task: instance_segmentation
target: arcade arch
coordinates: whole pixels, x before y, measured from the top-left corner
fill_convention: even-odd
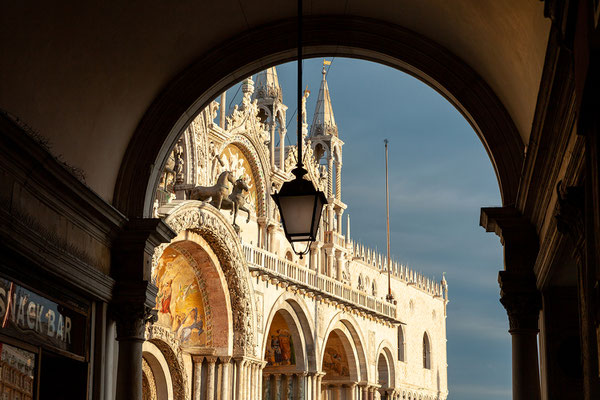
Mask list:
[[[317,370],[317,362],[315,354],[314,336],[314,328],[312,320],[308,316],[308,310],[303,300],[289,292],[284,292],[274,303],[269,314],[266,319],[265,332],[261,348],[261,353],[266,364],[263,370],[263,399],[294,398],[305,398],[305,392],[311,388],[306,376]]]
[[[385,64],[410,74],[427,83],[450,101],[467,119],[481,140],[489,155],[498,178],[503,204],[513,204],[516,195],[523,159],[523,141],[510,116],[492,89],[466,64],[443,47],[414,32],[376,20],[341,16],[313,18],[306,16],[304,28],[305,45],[303,51],[306,57],[329,56],[359,58]],[[227,44],[216,47],[209,57],[203,56],[173,80],[151,105],[140,122],[129,144],[121,166],[115,189],[114,205],[131,217],[151,216],[155,192],[166,161],[181,133],[201,110],[208,106],[211,100],[244,77],[274,65],[293,59],[296,53],[292,38],[297,34],[295,21],[284,21],[277,24],[258,28]],[[263,45],[265,37],[270,41],[268,46]]]

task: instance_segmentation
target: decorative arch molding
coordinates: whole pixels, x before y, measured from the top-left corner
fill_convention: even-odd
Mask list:
[[[285,310],[293,316],[297,328],[302,337],[303,350],[306,362],[306,371],[317,371],[316,347],[314,341],[314,326],[313,319],[308,317],[310,314],[305,302],[297,296],[289,292],[285,292],[278,297],[273,305],[265,321],[267,321],[264,330],[265,334],[261,348],[262,354],[264,354],[267,342],[267,337],[271,323],[276,313],[281,310]]]
[[[515,203],[524,156],[524,144],[514,123],[504,106],[490,87],[469,65],[444,47],[408,29],[379,20],[348,15],[320,16],[306,15],[304,21],[303,46],[306,58],[324,56],[351,57],[377,62],[403,71],[425,82],[450,101],[469,122],[481,140],[489,156],[498,178],[503,205]],[[187,67],[169,83],[148,108],[135,131],[124,156],[117,179],[113,204],[129,217],[146,217],[151,215],[155,192],[163,167],[162,162],[172,150],[178,137],[198,113],[226,89],[247,76],[274,65],[293,60],[296,56],[296,44],[297,26],[294,17],[243,32],[237,36],[218,44],[209,52],[198,55],[197,61]],[[268,38],[269,46],[263,44]]]
[[[187,384],[187,375],[184,373],[185,369],[183,359],[183,353],[179,346],[179,342],[169,330],[157,325],[152,325],[147,328],[146,333],[146,340],[158,349],[164,358],[168,367],[168,371],[173,388],[172,392],[174,400],[190,400],[191,394],[186,392]],[[162,372],[167,373],[167,371]]]
[[[211,205],[197,201],[185,201],[172,209],[164,220],[179,236],[187,231],[199,234],[208,244],[217,257],[226,280],[230,295],[234,334],[233,341],[233,356],[256,356],[256,317],[255,313],[256,309],[251,279],[239,240],[233,228],[221,213]],[[156,248],[153,257],[153,267],[157,263],[164,250],[170,244],[162,244]]]
[[[240,150],[248,160],[252,170],[252,172],[258,187],[258,204],[257,217],[262,216],[266,216],[267,212],[266,208],[267,184],[267,175],[265,171],[265,165],[269,165],[268,156],[264,152],[260,151],[261,147],[255,141],[256,139],[242,133],[238,133],[229,138],[220,146],[219,153],[222,153],[228,145],[233,145],[239,148]]]
[[[366,341],[359,328],[356,320],[351,316],[347,315],[340,311],[332,318],[326,329],[322,339],[322,343],[319,349],[319,369],[322,369],[322,362],[327,341],[331,332],[335,330],[341,330],[346,335],[348,335],[354,350],[359,373],[358,380],[363,381],[370,382],[368,363],[365,346]]]

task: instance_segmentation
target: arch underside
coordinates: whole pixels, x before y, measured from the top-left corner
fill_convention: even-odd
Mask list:
[[[524,145],[516,127],[505,108],[493,91],[473,69],[443,47],[409,30],[376,20],[346,16],[318,17],[306,16],[303,37],[305,57],[337,56],[358,58],[381,63],[405,72],[425,82],[450,101],[467,120],[483,143],[495,170],[499,183],[503,205],[514,204],[523,160]],[[247,76],[274,65],[293,60],[296,52],[292,38],[297,34],[295,20],[286,20],[275,24],[260,27],[219,45],[180,74],[155,100],[143,117],[130,142],[121,166],[115,190],[114,204],[127,215],[141,217],[151,215],[155,190],[166,160],[178,137],[198,113],[226,89]],[[267,38],[269,45],[264,45]]]

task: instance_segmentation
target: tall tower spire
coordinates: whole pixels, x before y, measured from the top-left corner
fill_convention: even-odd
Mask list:
[[[338,136],[337,124],[336,126],[328,85],[326,79],[327,70],[323,65],[321,85],[317,99],[316,107],[311,128],[310,135],[312,137],[323,135],[329,135]]]

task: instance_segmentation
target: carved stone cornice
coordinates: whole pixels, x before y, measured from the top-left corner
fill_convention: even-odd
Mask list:
[[[535,285],[535,276],[531,273],[525,273],[505,271],[500,271],[498,280],[501,288],[501,296],[500,301],[507,311],[510,327],[509,331],[511,334],[526,331],[535,332],[539,331],[538,325],[539,313],[542,307],[541,295]]]
[[[585,224],[584,217],[584,202],[585,204],[584,189],[582,186],[571,186],[564,188],[561,181],[556,187],[558,200],[557,203],[557,211],[554,217],[556,219],[557,229],[561,234],[568,235],[579,250],[582,250],[584,235]]]

